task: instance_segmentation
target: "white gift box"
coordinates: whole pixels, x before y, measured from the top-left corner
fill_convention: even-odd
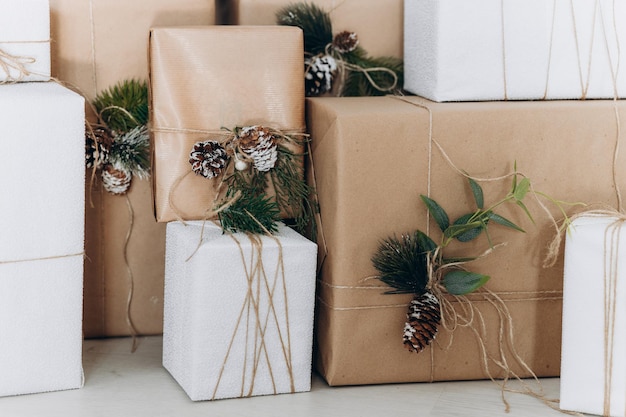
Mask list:
[[[316,270],[317,245],[281,224],[275,238],[260,236],[260,245],[253,245],[245,234],[223,234],[221,228],[212,223],[192,222],[185,224],[175,222],[167,224],[164,308],[163,365],[186,392],[191,399],[195,401],[309,391],[311,382],[312,341]]]
[[[435,101],[456,101],[605,98],[615,97],[613,78],[615,78],[618,97],[626,97],[626,62],[620,62],[620,45],[626,45],[626,2],[607,0],[592,1],[584,0],[405,0],[405,55],[405,90]]]
[[[82,385],[82,302],[84,235],[84,101],[82,97],[55,83],[20,83],[0,86],[0,188],[3,196],[0,201],[0,323],[0,395],[14,395],[77,388]]]
[[[621,416],[626,415],[626,321],[626,223],[615,218],[604,216],[586,216],[574,219],[566,239],[564,274],[562,348],[560,404],[562,409],[600,415]]]
[[[0,0],[0,47],[0,82],[7,81],[49,81],[51,72],[50,45],[50,9],[48,0]],[[24,69],[29,73],[20,78],[20,71],[15,67],[15,63],[24,65]],[[4,67],[3,62],[8,66]]]

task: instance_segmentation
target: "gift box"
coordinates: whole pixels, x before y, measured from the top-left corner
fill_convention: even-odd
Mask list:
[[[275,236],[250,236],[241,233],[224,234],[221,228],[212,223],[192,222],[186,223],[172,222],[167,225],[165,308],[163,344],[163,364],[193,401],[310,391],[311,377],[314,296],[317,245],[281,224]]]
[[[405,0],[405,90],[436,101],[451,101],[604,98],[623,97],[626,93],[626,70],[619,63],[619,45],[626,41],[626,4],[603,0],[598,2],[576,1],[531,1],[509,0],[467,1]]]
[[[346,30],[357,34],[361,46],[372,56],[389,56],[403,58],[403,0],[388,0],[383,2],[375,0],[315,0],[310,2],[315,4],[329,12],[334,31],[338,32]],[[276,14],[280,9],[296,2],[288,0],[237,0],[234,13],[235,19],[233,23],[243,25],[276,25]]]
[[[0,111],[0,186],[7,197],[0,202],[0,227],[3,237],[0,243],[0,351],[0,396],[79,388],[82,384],[82,301],[84,240],[84,100],[78,95],[55,83],[18,83],[1,86]]]
[[[615,204],[615,191],[612,181],[613,151],[617,135],[615,105],[621,118],[626,110],[622,102],[599,101],[436,103],[417,97],[307,98],[307,117],[312,143],[312,157],[320,208],[319,243],[322,256],[317,313],[317,368],[331,385],[340,385],[474,379],[485,378],[480,351],[472,330],[462,327],[450,334],[441,329],[434,344],[419,355],[404,349],[401,336],[411,296],[382,294],[391,289],[372,277],[378,274],[371,261],[382,239],[419,230],[431,232],[437,242],[437,225],[428,219],[420,194],[429,195],[447,210],[452,219],[475,209],[467,181],[452,168],[436,144],[440,144],[456,167],[478,177],[496,177],[513,171],[515,162],[520,171],[530,177],[534,188],[564,201]],[[554,268],[541,267],[546,247],[556,233],[547,214],[533,197],[526,202],[536,224],[532,224],[517,206],[503,206],[501,214],[526,230],[523,234],[495,225],[490,226],[491,241],[507,245],[472,263],[470,270],[492,276],[486,286],[505,302],[512,318],[513,352],[505,358],[519,376],[529,376],[531,372],[518,364],[517,355],[539,376],[559,376],[562,291],[561,257]],[[500,316],[486,297],[470,294],[474,306],[479,309],[487,325],[486,348],[491,356],[498,357]],[[449,247],[448,256],[478,256],[490,247],[485,239],[476,240],[475,246]],[[482,183],[486,198],[505,195],[512,183],[508,180]],[[615,165],[618,184],[626,174],[621,156]],[[558,220],[561,216],[548,201],[542,202]],[[502,376],[490,361],[493,377]]]
[[[164,256],[165,248],[165,226],[154,221],[151,181],[135,178],[126,198],[109,194],[104,191],[100,181],[90,181],[85,191],[88,201],[86,215],[86,242],[84,330],[86,337],[121,336],[133,334],[162,334]],[[54,41],[52,52],[52,70],[54,76],[76,88],[91,101],[100,92],[122,81],[134,78],[144,80],[148,78],[148,40],[150,27],[166,25],[205,25],[214,23],[214,3],[206,0],[180,0],[175,3],[163,0],[99,1],[50,0],[52,37]]]
[[[562,358],[561,374],[560,405],[562,409],[606,416],[625,416],[626,361],[623,354],[626,341],[623,328],[626,318],[623,292],[624,278],[624,243],[626,239],[624,232],[624,219],[607,215],[590,215],[573,220],[566,239],[564,270]],[[581,331],[585,334],[585,342],[581,343]]]
[[[156,220],[162,222],[177,220],[203,220],[208,210],[213,209],[223,194],[219,179],[208,182],[206,178],[192,174],[189,156],[196,142],[211,139],[220,141],[226,132],[223,128],[231,129],[244,126],[261,125],[287,133],[304,131],[304,86],[302,82],[303,54],[303,37],[300,28],[275,26],[217,26],[188,28],[157,28],[152,30],[150,42],[151,75],[150,79],[153,152],[153,180]],[[303,154],[303,146],[295,143],[289,145],[294,154]]]
[[[50,9],[48,0],[1,0],[0,6],[5,12],[0,15],[0,82],[29,81],[46,81],[50,79]]]

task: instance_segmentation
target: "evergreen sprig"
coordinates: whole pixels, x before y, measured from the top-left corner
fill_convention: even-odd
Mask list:
[[[303,32],[304,42],[304,50],[313,55],[324,53],[326,48],[333,40],[333,32],[331,20],[329,14],[315,4],[303,2],[289,5],[279,10],[276,15],[278,25],[293,26],[301,28]]]
[[[116,137],[111,146],[109,158],[109,162],[115,169],[127,172],[142,179],[149,177],[150,163],[150,146],[149,135],[147,126],[143,125],[134,128],[127,133]]]
[[[242,194],[233,204],[218,213],[218,215],[222,229],[227,232],[245,232],[257,234],[276,233],[278,230],[277,223],[280,211],[276,203],[271,198],[264,194],[257,194],[247,191],[237,190]],[[232,189],[228,191],[235,192]]]
[[[98,113],[105,124],[111,129],[119,134],[126,133],[135,128],[147,124],[149,115],[148,102],[148,89],[147,82],[132,79],[123,81],[103,91],[97,95],[93,103]]]
[[[403,72],[403,60],[395,57],[371,57],[361,48],[359,47],[354,51],[344,54],[344,58],[348,63],[365,69],[370,68],[385,68],[393,71],[396,75],[396,79],[389,73],[385,71],[371,71],[368,73],[375,83],[382,88],[391,87],[395,83],[395,87],[390,90],[381,90],[374,87],[366,77],[364,73],[360,71],[349,71],[341,93],[342,96],[379,96],[388,94],[394,91],[400,90],[404,83]]]

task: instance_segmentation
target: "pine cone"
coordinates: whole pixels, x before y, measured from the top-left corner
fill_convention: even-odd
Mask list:
[[[113,142],[113,138],[110,131],[103,127],[98,127],[91,129],[87,128],[85,132],[85,163],[87,168],[94,168],[92,167],[100,168],[108,162],[109,154]]]
[[[130,187],[132,176],[131,174],[124,171],[115,169],[111,164],[107,164],[102,171],[102,179],[105,190],[115,195],[122,195],[126,193]]]
[[[310,57],[305,59],[305,91],[307,96],[317,96],[331,90],[332,86],[333,73],[337,68],[337,64],[334,58],[329,55]]]
[[[411,301],[407,315],[407,321],[404,328],[403,335],[403,342],[409,351],[418,353],[428,346],[435,337],[437,333],[441,317],[440,306],[438,299],[430,292],[425,292],[424,294],[418,295]]]
[[[219,176],[228,163],[228,156],[226,151],[222,145],[215,141],[208,140],[203,142],[199,142],[195,144],[189,158],[189,162],[192,166],[193,172],[206,178],[213,178]]]
[[[253,160],[255,168],[261,172],[267,172],[275,166],[277,160],[278,154],[276,139],[273,133],[268,128],[261,126],[253,126],[249,127],[244,127],[239,133],[237,138],[240,149]]]
[[[332,43],[335,50],[341,53],[348,53],[354,51],[359,44],[359,40],[357,34],[353,32],[346,31],[342,31],[335,36]]]

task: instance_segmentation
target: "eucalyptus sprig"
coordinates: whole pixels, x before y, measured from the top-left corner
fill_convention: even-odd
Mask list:
[[[496,212],[499,207],[505,204],[513,204],[519,207],[533,223],[533,218],[524,201],[528,194],[532,193],[547,198],[558,207],[565,218],[562,228],[567,226],[568,219],[563,208],[564,203],[532,189],[530,180],[515,170],[510,190],[504,197],[485,208],[484,193],[482,187],[474,180],[468,176],[468,181],[476,209],[464,214],[452,221],[446,211],[433,199],[425,195],[420,196],[440,230],[441,236],[438,243],[423,232],[417,231],[412,235],[405,235],[401,238],[391,237],[382,241],[377,252],[372,259],[374,266],[380,272],[379,279],[394,289],[387,293],[407,293],[422,294],[431,290],[434,285],[442,285],[449,294],[462,295],[478,290],[491,278],[487,275],[470,271],[464,265],[479,258],[484,255],[449,258],[445,257],[445,248],[454,241],[465,243],[472,241],[484,233],[492,250],[495,246],[489,233],[489,225],[494,223],[517,232],[525,232],[521,227]]]

